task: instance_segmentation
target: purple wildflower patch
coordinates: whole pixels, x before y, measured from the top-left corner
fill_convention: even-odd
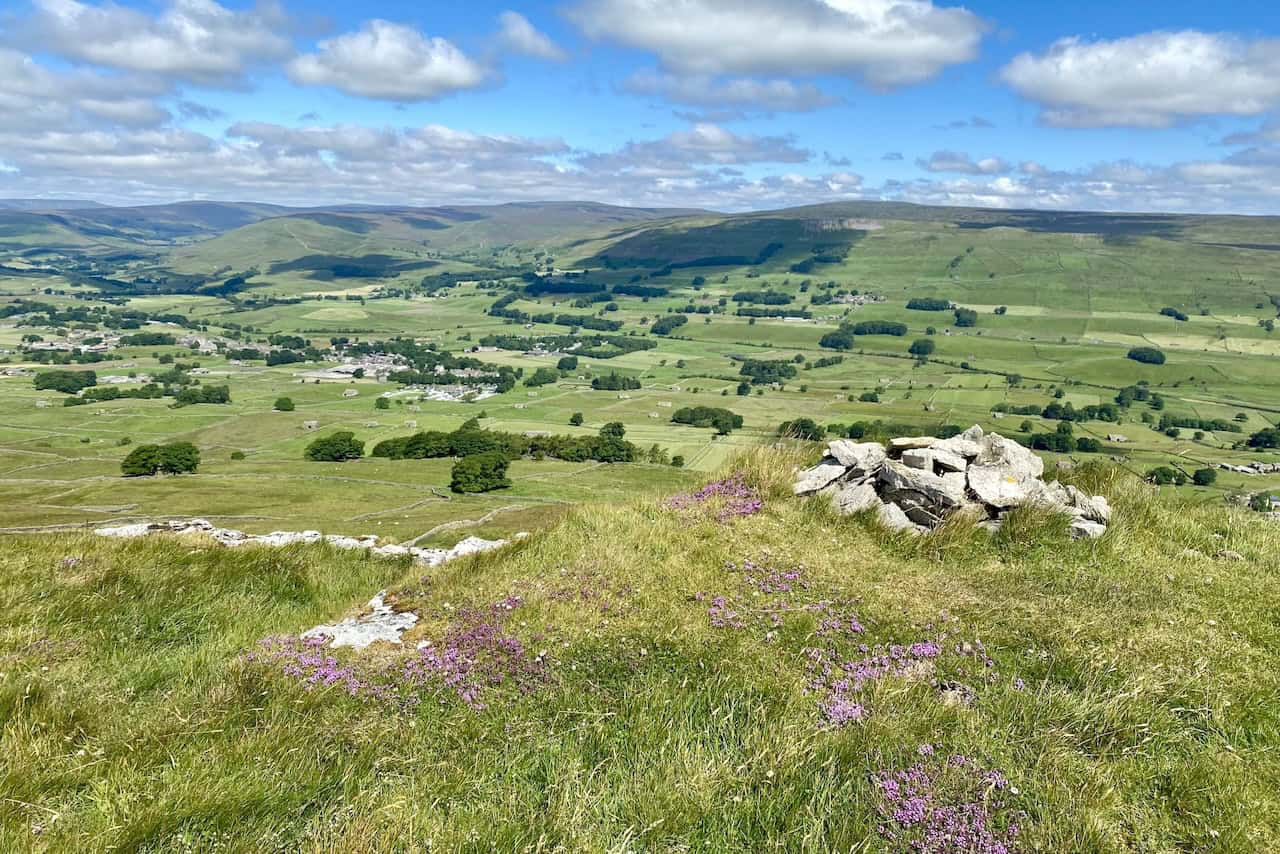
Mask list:
[[[881,820],[877,833],[895,849],[928,854],[1015,854],[1020,822],[1026,815],[1012,806],[1009,799],[1018,793],[1002,772],[984,769],[970,757],[952,754],[944,761],[932,758],[934,751],[932,745],[923,745],[917,752],[926,759],[904,770],[884,770],[871,775],[880,799],[877,810]]]
[[[310,690],[335,687],[358,699],[412,706],[419,702],[422,689],[442,688],[453,693],[474,710],[487,708],[487,695],[502,688],[514,688],[523,693],[534,690],[548,677],[548,652],[531,653],[507,625],[511,615],[523,603],[518,597],[509,597],[488,607],[460,609],[453,617],[441,641],[429,643],[381,668],[359,658],[344,662],[327,649],[329,638],[321,636],[304,639],[288,636],[270,637],[260,641],[258,650],[246,656],[247,661],[277,666],[280,673]]]
[[[686,514],[710,516],[720,523],[726,523],[738,518],[753,516],[763,510],[764,502],[761,493],[747,482],[743,473],[735,473],[729,477],[709,484],[694,492],[676,494],[666,501],[667,508]]]
[[[460,610],[442,641],[424,647],[404,665],[403,675],[410,684],[424,685],[437,680],[475,710],[486,708],[484,697],[489,690],[509,685],[523,692],[529,692],[545,676],[546,653],[531,654],[522,641],[507,630],[506,624],[511,613],[523,603],[518,597],[509,597],[501,602],[486,608]]]

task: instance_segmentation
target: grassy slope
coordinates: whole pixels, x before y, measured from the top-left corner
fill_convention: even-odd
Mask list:
[[[1172,503],[1131,484],[1102,482],[1119,504],[1114,532],[1099,543],[1066,544],[1045,520],[1027,519],[997,543],[960,528],[908,542],[786,496],[787,457],[760,451],[743,465],[770,496],[765,513],[725,525],[689,521],[653,503],[580,508],[552,529],[510,549],[431,572],[318,548],[233,552],[162,540],[120,544],[83,537],[11,539],[0,554],[0,848],[7,850],[637,850],[881,850],[870,772],[913,764],[921,743],[974,757],[1009,774],[1025,817],[1022,845],[1041,851],[1262,851],[1280,846],[1280,649],[1279,526],[1225,511]],[[527,696],[492,689],[484,711],[473,711],[447,691],[429,692],[412,712],[349,698],[338,688],[307,693],[268,667],[242,659],[259,638],[330,620],[384,585],[425,618],[406,640],[439,639],[461,606],[524,597],[506,625],[531,648],[549,652],[546,680]],[[805,692],[804,648],[820,644],[813,615],[790,612],[775,635],[755,618],[762,604],[724,564],[749,557],[802,571],[812,587],[783,597],[799,605],[828,598],[855,612],[868,631],[852,643],[915,642],[946,625],[946,646],[981,640],[995,661],[986,678],[981,662],[949,652],[938,661],[938,675],[976,688],[973,707],[946,705],[929,683],[889,677],[866,691],[867,721],[839,730],[823,729],[816,696]],[[696,594],[724,595],[746,619],[744,629],[715,629]],[[365,670],[407,654],[378,649],[359,660]],[[1243,562],[1214,558],[1224,548],[1242,554]]]

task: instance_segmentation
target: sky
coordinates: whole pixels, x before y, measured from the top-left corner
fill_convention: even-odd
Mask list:
[[[1280,214],[1280,7],[1271,0],[1078,0],[1072,3],[978,0],[962,6],[941,0],[598,0],[506,1],[168,0],[0,0],[0,198],[89,198],[114,205],[205,199],[302,205],[365,204],[425,205],[578,199],[633,206],[750,210],[858,199],[1009,208]]]

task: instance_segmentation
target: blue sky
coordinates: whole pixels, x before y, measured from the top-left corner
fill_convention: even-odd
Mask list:
[[[118,204],[214,197],[298,204],[435,204],[581,198],[620,204],[752,209],[856,198],[1010,207],[1280,213],[1280,10],[1259,0],[1213,4],[1085,2],[1062,5],[994,0],[959,5],[940,0],[586,0],[451,3],[170,0],[110,3],[93,0],[21,0],[0,7],[0,113],[13,119],[0,124],[0,196],[89,197]]]

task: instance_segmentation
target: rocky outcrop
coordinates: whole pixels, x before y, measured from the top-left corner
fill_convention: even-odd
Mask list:
[[[1043,480],[1045,466],[1037,455],[1016,442],[976,426],[948,440],[924,437],[893,439],[888,448],[877,443],[832,442],[820,464],[799,474],[793,490],[797,496],[826,495],[840,514],[851,515],[872,510],[887,528],[920,534],[937,526],[954,513],[966,513],[985,529],[998,532],[1004,515],[1016,507],[1034,506],[1071,516],[1070,534],[1077,538],[1098,538],[1106,533],[1112,511],[1105,497],[1088,495],[1075,487]]]
[[[324,640],[331,648],[348,647],[358,649],[364,649],[376,642],[401,644],[401,635],[415,626],[419,619],[417,614],[410,612],[397,612],[385,602],[386,591],[380,591],[367,605],[368,613],[359,617],[346,619],[333,625],[320,625],[309,630],[301,636],[303,640],[312,639]]]
[[[347,550],[366,550],[375,556],[391,558],[410,557],[419,565],[436,566],[458,557],[495,549],[508,544],[505,540],[490,541],[472,537],[463,540],[450,549],[426,549],[395,544],[383,544],[375,534],[356,537],[337,535],[325,535],[317,531],[289,532],[274,532],[262,535],[251,535],[241,531],[220,528],[203,519],[145,523],[95,529],[94,533],[99,536],[128,539],[158,534],[195,535],[205,536],[227,547],[257,546],[282,547],[291,545],[324,543],[336,548]]]

